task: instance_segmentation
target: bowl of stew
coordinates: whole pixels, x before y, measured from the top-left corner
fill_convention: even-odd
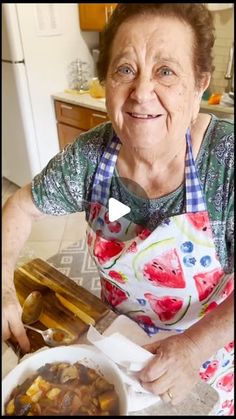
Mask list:
[[[56,347],[39,351],[24,359],[2,379],[2,416],[9,416],[123,416],[128,414],[127,410],[128,402],[126,388],[118,367],[95,347],[88,345],[77,345]]]

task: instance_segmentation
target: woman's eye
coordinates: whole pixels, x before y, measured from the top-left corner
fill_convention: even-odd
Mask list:
[[[118,68],[117,72],[121,74],[127,75],[131,75],[135,73],[133,71],[130,67],[126,66],[122,66]]]
[[[162,68],[159,70],[160,75],[163,76],[170,76],[174,75],[174,73],[170,68],[166,67]]]

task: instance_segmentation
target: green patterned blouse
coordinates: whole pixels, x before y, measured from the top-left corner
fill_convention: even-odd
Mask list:
[[[32,195],[35,205],[44,213],[54,215],[62,215],[87,210],[82,200],[89,201],[91,197],[91,192],[94,178],[102,153],[114,134],[111,122],[106,122],[81,135],[73,143],[66,146],[64,150],[51,159],[46,167],[32,180]],[[231,121],[218,119],[213,114],[196,159],[196,165],[205,196],[213,233],[217,253],[224,271],[228,273],[233,271],[234,253],[233,249],[234,237],[234,179],[233,175],[234,167],[234,126]],[[133,208],[129,215],[131,220],[137,223],[145,223],[147,228],[153,229],[165,218],[185,212],[184,184],[180,185],[175,191],[160,198],[154,199],[143,199],[131,193],[122,182],[115,168],[110,190],[110,196]]]

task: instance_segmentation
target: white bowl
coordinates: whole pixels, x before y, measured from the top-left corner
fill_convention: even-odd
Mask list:
[[[58,362],[71,362],[69,363],[81,362],[86,366],[96,370],[104,376],[110,383],[114,385],[119,398],[120,415],[123,416],[128,414],[128,402],[126,388],[123,382],[121,374],[116,364],[111,361],[97,349],[92,346],[82,344],[78,345],[63,346],[42,350],[33,354],[20,362],[17,366],[6,375],[2,381],[2,415],[4,415],[4,406],[14,388],[19,384],[20,384],[40,367],[47,363]]]

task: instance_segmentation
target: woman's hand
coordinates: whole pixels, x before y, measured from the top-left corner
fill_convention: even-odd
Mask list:
[[[15,289],[9,287],[6,289],[3,288],[2,307],[2,337],[5,342],[8,339],[13,337],[18,341],[21,348],[23,352],[29,352],[30,348],[30,343],[26,333],[25,329],[21,320],[22,309],[16,295]]]
[[[199,372],[202,362],[199,349],[189,337],[182,333],[182,334],[169,337],[161,341],[155,342],[152,344],[145,345],[144,348],[157,355],[148,363],[148,365],[139,372],[138,376],[144,388],[153,393],[161,397],[164,402],[170,402],[175,405],[182,401],[186,397],[189,392],[200,379],[199,376]]]

